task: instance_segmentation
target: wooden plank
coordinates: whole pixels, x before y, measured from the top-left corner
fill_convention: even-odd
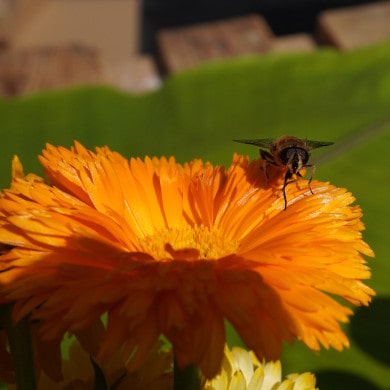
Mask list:
[[[158,33],[157,38],[158,45],[163,65],[168,72],[176,72],[207,61],[249,54],[267,52],[270,48],[273,35],[267,23],[262,17],[255,15],[251,15],[232,19],[201,24],[187,27],[163,30]]]
[[[316,49],[316,43],[314,39],[311,35],[304,33],[294,34],[277,37],[272,41],[272,45],[271,50],[274,52],[303,52],[312,51]]]
[[[376,43],[390,39],[390,1],[364,5],[326,11],[320,14],[318,27],[319,37],[323,43],[329,44],[343,50],[348,50]]]
[[[101,84],[103,80],[101,62],[97,50],[82,46],[67,46],[65,47],[48,47],[44,48],[12,51],[7,50],[2,52],[0,56],[0,95],[5,96],[11,96],[46,90],[68,87],[73,85],[88,84]]]
[[[36,49],[16,50],[4,50],[0,52],[0,96],[9,97],[41,91],[65,88],[78,85],[110,85],[126,91],[139,93],[158,88],[162,82],[154,61],[152,57],[144,55],[130,56],[126,59],[110,61],[101,58],[98,51],[88,47],[74,45],[61,47],[48,47]]]

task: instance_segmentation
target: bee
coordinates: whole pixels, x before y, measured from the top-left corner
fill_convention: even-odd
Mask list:
[[[287,135],[276,139],[271,138],[265,139],[239,139],[233,140],[236,142],[253,145],[260,147],[259,153],[263,161],[263,168],[267,179],[269,179],[268,171],[267,169],[269,165],[286,167],[287,169],[284,179],[282,190],[284,201],[284,211],[287,207],[286,186],[295,180],[289,180],[295,175],[302,179],[301,169],[306,168],[311,168],[311,175],[308,184],[310,191],[313,194],[311,187],[311,183],[315,169],[315,164],[308,164],[310,156],[310,151],[325,146],[333,145],[333,142],[328,142],[305,140],[292,136]],[[269,152],[265,149],[269,149]]]

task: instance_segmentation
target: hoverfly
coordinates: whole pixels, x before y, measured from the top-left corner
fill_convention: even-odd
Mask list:
[[[253,145],[260,147],[259,153],[263,161],[263,167],[267,180],[269,178],[267,169],[268,165],[283,166],[287,168],[282,189],[284,201],[284,211],[287,207],[286,187],[293,175],[295,175],[301,178],[302,176],[300,170],[304,168],[311,168],[311,175],[308,183],[310,191],[313,194],[310,184],[312,180],[315,168],[315,164],[308,164],[310,156],[310,151],[324,146],[332,145],[334,142],[328,142],[305,140],[292,136],[287,135],[276,139],[271,138],[265,139],[241,139],[233,140],[236,142]],[[269,149],[269,152],[262,149],[261,148]]]

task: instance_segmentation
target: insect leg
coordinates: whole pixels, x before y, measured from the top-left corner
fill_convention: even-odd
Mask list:
[[[286,210],[287,206],[287,200],[286,191],[286,187],[289,182],[288,181],[292,176],[291,172],[289,171],[287,171],[285,175],[284,182],[282,189],[284,201],[284,210]]]
[[[311,172],[310,177],[308,183],[309,189],[311,193],[312,195],[313,193],[311,186],[311,182],[314,176],[315,171],[316,169],[316,165],[314,164],[310,164],[303,166],[306,168],[311,168]]]

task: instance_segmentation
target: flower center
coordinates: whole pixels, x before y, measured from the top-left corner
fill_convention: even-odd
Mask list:
[[[235,253],[238,248],[238,242],[230,240],[225,236],[216,228],[210,229],[204,226],[189,226],[182,228],[174,228],[161,230],[152,235],[147,236],[140,240],[141,251],[148,253],[157,260],[176,259],[189,260],[206,259],[204,260],[217,259]]]

